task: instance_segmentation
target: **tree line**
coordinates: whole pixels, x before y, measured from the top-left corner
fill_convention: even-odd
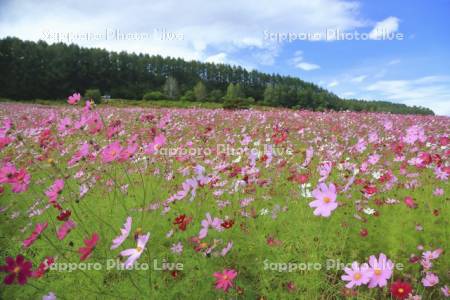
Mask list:
[[[419,114],[434,114],[431,110],[426,108],[382,101],[362,101],[355,99],[344,99],[312,83],[306,82],[296,77],[262,73],[255,70],[249,71],[239,66],[191,61],[186,61],[180,58],[164,57],[157,55],[139,54],[123,52],[118,53],[96,48],[84,48],[74,44],[69,45],[62,43],[48,44],[43,41],[34,42],[21,40],[17,38],[8,37],[0,40],[0,97],[22,100],[33,99],[61,99],[76,91],[82,92],[89,89],[99,89],[103,95],[110,95],[114,98],[158,100],[163,99],[173,99],[187,101],[202,101],[223,102],[225,107],[244,107],[252,103],[261,105],[318,110],[336,110],[372,111]]]

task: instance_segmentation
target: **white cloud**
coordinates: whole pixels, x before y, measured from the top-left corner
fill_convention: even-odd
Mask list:
[[[216,63],[218,63],[223,64],[227,62],[227,54],[223,52],[213,55],[210,56],[205,59],[205,62]]]
[[[367,77],[367,75],[359,75],[361,76],[357,76],[351,79],[351,81],[356,83],[360,83],[366,79]]]
[[[315,70],[320,68],[320,66],[316,64],[311,63],[304,61],[303,56],[303,52],[299,50],[294,53],[294,57],[292,60],[293,63],[295,67],[301,69],[305,71],[310,71]]]
[[[389,35],[396,32],[398,30],[399,26],[399,19],[391,16],[379,22],[377,22],[375,26],[369,34],[369,38],[372,39],[377,40],[381,39],[385,36]]]
[[[116,51],[122,50],[169,56],[203,60],[218,53],[227,53],[227,60],[234,52],[244,49],[254,49],[258,54],[254,57],[259,64],[274,64],[278,52],[264,40],[264,30],[275,32],[317,32],[324,28],[338,28],[349,30],[362,26],[363,22],[359,19],[359,3],[340,0],[319,0],[315,1],[305,0],[279,0],[274,6],[270,0],[252,0],[246,1],[232,0],[219,2],[202,0],[184,1],[179,0],[127,1],[112,0],[107,2],[97,0],[37,1],[16,0],[0,3],[0,37],[13,36],[29,40],[43,39],[45,31],[55,32],[90,33],[95,34],[102,33],[109,29],[118,29],[125,33],[153,33],[155,29],[163,29],[183,36],[182,40],[169,40],[156,37],[151,39],[131,40],[78,40],[73,42],[84,46],[100,47]]]
[[[428,76],[410,80],[384,80],[378,81],[366,87],[367,91],[372,92],[372,97],[375,99],[382,97],[382,99],[403,103],[409,105],[425,106],[431,108],[436,114],[443,115],[450,115],[450,77],[446,76]]]
[[[302,62],[298,64],[297,63],[296,67],[306,71],[309,71],[319,69],[320,67],[319,65],[305,62]]]
[[[402,61],[399,59],[394,59],[390,61],[389,60],[388,65],[395,65],[400,63]]]
[[[335,87],[340,84],[339,83],[337,80],[332,80],[334,81],[331,81],[328,85],[329,88]]]
[[[345,98],[351,97],[355,95],[355,92],[348,91],[346,92],[341,93],[341,96]]]

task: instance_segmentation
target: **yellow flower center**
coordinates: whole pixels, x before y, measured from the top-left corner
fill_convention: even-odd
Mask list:
[[[228,280],[228,276],[226,275],[224,275],[223,278],[224,280]]]
[[[378,276],[382,274],[382,271],[381,270],[377,268],[377,269],[374,270],[375,275],[377,275]]]
[[[16,266],[13,271],[15,273],[19,273],[20,271],[20,267],[18,266]]]
[[[404,292],[404,289],[403,288],[399,288],[398,290],[398,294],[399,292],[400,294]]]
[[[323,200],[325,203],[328,203],[332,200],[328,197],[324,197]]]
[[[138,252],[142,252],[143,249],[141,247],[137,247],[136,249]]]
[[[359,273],[355,273],[354,275],[354,279],[357,280],[358,280],[363,276]]]

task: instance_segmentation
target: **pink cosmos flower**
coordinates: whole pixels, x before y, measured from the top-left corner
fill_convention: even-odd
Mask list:
[[[438,248],[438,249],[431,251],[425,251],[422,255],[425,260],[432,260],[436,259],[442,254],[443,250],[442,248]]]
[[[448,286],[446,284],[445,286],[441,288],[441,290],[444,296],[446,297],[450,297],[450,291]]]
[[[78,251],[80,254],[80,260],[82,261],[88,258],[92,252],[96,245],[99,239],[99,237],[97,233],[93,233],[91,239],[86,239],[85,238],[84,243],[86,247],[80,247]]]
[[[80,148],[72,157],[69,161],[67,165],[72,166],[88,156],[89,154],[89,143],[85,142],[84,142]]]
[[[132,218],[131,217],[127,217],[126,221],[121,229],[121,234],[115,238],[112,242],[113,243],[110,249],[112,250],[118,248],[126,239],[129,236],[131,228],[132,220]]]
[[[67,220],[63,225],[61,225],[57,232],[57,237],[59,240],[63,240],[66,236],[72,229],[76,227],[76,223],[71,220]]]
[[[231,241],[227,243],[226,247],[224,247],[221,251],[220,255],[223,256],[224,256],[230,251],[233,246],[233,242]]]
[[[173,253],[180,254],[183,252],[183,244],[180,242],[177,243],[172,245],[171,250]]]
[[[336,209],[338,205],[336,201],[336,195],[337,197],[336,189],[335,185],[331,182],[328,187],[325,183],[320,183],[317,188],[313,190],[312,195],[316,200],[309,203],[309,207],[316,208],[314,211],[314,215],[318,216],[329,217],[332,211]]]
[[[147,145],[145,151],[146,154],[152,154],[158,151],[166,142],[166,138],[164,135],[160,134],[161,135],[156,136],[153,142]]]
[[[360,266],[359,265],[356,261],[352,263],[351,268],[346,267],[344,270],[347,273],[343,275],[342,274],[341,279],[348,282],[346,285],[347,288],[352,288],[355,286],[359,286],[363,284],[367,284],[370,280],[373,275],[373,272],[371,268],[365,263]]]
[[[222,231],[223,229],[221,225],[223,222],[223,220],[216,218],[213,219],[210,214],[211,213],[206,213],[206,219],[202,220],[201,224],[202,228],[199,233],[199,239],[203,239],[207,236],[209,227],[211,227],[218,231]]]
[[[80,100],[81,99],[81,95],[78,93],[74,93],[74,94],[68,97],[68,104],[73,105],[77,104]]]
[[[433,273],[431,272],[427,272],[425,277],[422,279],[422,283],[424,287],[431,287],[439,283],[439,277]]]
[[[119,144],[121,143],[117,141],[115,142],[114,142],[105,147],[102,152],[102,157],[103,163],[109,163],[117,160],[121,157],[120,156],[122,150],[122,146]]]
[[[425,142],[426,140],[424,129],[421,126],[415,125],[410,127],[406,130],[406,135],[404,138],[404,142],[411,145],[415,143],[417,141],[421,142]]]
[[[373,275],[370,279],[368,287],[370,288],[374,288],[378,286],[383,287],[387,285],[387,280],[391,278],[393,271],[394,265],[392,261],[387,259],[386,254],[380,253],[378,260],[374,255],[370,256],[369,260],[369,264],[373,271]]]
[[[31,180],[31,175],[24,169],[20,169],[14,176],[12,180],[12,191],[15,193],[21,193],[26,191],[27,190]]]
[[[224,269],[222,273],[218,272],[217,272],[212,275],[216,278],[215,287],[217,289],[221,289],[225,292],[227,292],[229,288],[233,286],[233,281],[237,275],[238,273],[233,269]]]
[[[92,112],[87,122],[87,123],[89,130],[90,133],[93,134],[100,132],[103,129],[104,125],[100,115],[98,112]],[[87,101],[86,105],[88,103]]]
[[[444,194],[444,190],[441,188],[436,188],[433,193],[434,196],[442,196]]]
[[[409,196],[408,196],[404,198],[404,203],[410,208],[416,208],[417,206],[413,198]]]
[[[58,131],[61,133],[63,133],[70,129],[70,128],[72,124],[72,120],[68,117],[64,117],[66,118],[61,119],[58,124]]]
[[[45,193],[45,195],[49,198],[49,202],[54,206],[59,209],[61,208],[59,204],[57,202],[58,195],[62,193],[61,192],[64,187],[64,180],[62,179],[57,179],[47,190]]]
[[[381,155],[374,153],[376,154],[373,154],[369,156],[367,161],[369,164],[374,165],[378,162],[381,157]]]
[[[138,247],[125,250],[120,253],[121,256],[129,256],[124,264],[125,268],[128,269],[132,267],[136,260],[140,258],[141,255],[145,249],[145,247],[150,237],[150,233],[147,233],[147,235],[140,235],[137,240],[137,246]]]
[[[443,180],[448,180],[448,176],[449,176],[448,172],[447,172],[440,167],[435,167],[434,172],[437,179],[441,180],[445,181]]]
[[[0,170],[0,183],[12,183],[15,175],[17,172],[17,170],[15,166],[11,163],[6,163]]]
[[[43,296],[42,299],[43,300],[55,300],[57,299],[55,294],[53,292],[49,292],[49,294]]]
[[[27,239],[23,241],[23,246],[26,248],[30,247],[45,229],[47,228],[48,224],[47,222],[40,224],[36,224],[35,228],[31,235]]]
[[[9,145],[13,140],[12,138],[8,137],[4,137],[0,136],[0,150]]]
[[[318,166],[319,171],[319,175],[322,177],[319,180],[319,182],[322,182],[326,180],[331,172],[332,168],[332,163],[327,161],[322,163]]]
[[[120,155],[120,157],[119,161],[123,162],[128,160],[133,157],[133,155],[137,152],[138,148],[138,144],[135,142],[129,142],[126,148],[123,149]]]

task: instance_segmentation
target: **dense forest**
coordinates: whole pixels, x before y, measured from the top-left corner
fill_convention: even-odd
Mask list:
[[[174,99],[186,101],[201,101],[224,102],[225,107],[244,107],[251,104],[320,110],[330,109],[334,110],[379,111],[396,113],[433,114],[432,110],[421,107],[414,107],[382,101],[365,101],[353,99],[344,99],[312,83],[306,82],[298,78],[247,70],[239,66],[191,61],[175,58],[123,52],[117,53],[95,48],[83,48],[73,44],[69,45],[60,43],[50,45],[43,41],[33,42],[8,37],[0,40],[0,97],[19,100],[36,99],[61,99],[76,91],[84,92],[88,89],[99,89],[103,95],[109,95],[113,98],[157,100],[162,99]]]

